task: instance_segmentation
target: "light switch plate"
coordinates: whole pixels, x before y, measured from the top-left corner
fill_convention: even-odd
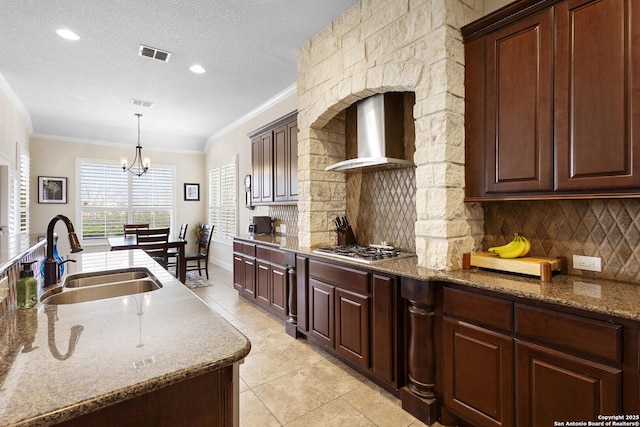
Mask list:
[[[577,269],[591,271],[600,272],[602,271],[601,262],[601,257],[593,257],[577,255],[573,255],[573,268]]]

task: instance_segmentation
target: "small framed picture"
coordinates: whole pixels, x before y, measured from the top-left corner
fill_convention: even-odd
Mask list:
[[[198,201],[200,200],[199,189],[199,184],[195,183],[185,183],[184,186],[184,200],[187,201]]]
[[[63,204],[67,203],[67,177],[54,177],[38,176],[38,203]]]

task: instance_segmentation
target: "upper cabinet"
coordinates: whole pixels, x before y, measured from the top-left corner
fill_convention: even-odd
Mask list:
[[[252,146],[252,204],[256,205],[291,204],[296,203],[298,198],[297,161],[297,112],[294,112],[249,134]]]
[[[630,0],[589,0],[543,1],[521,0],[463,28],[466,63],[465,79],[466,91],[466,200],[526,199],[568,197],[640,196],[640,87],[638,83],[640,68],[640,5]]]

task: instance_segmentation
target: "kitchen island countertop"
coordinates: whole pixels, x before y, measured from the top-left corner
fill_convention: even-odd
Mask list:
[[[77,259],[77,263],[68,263],[70,273],[110,270],[133,267],[147,267],[163,285],[161,289],[139,294],[75,304],[39,306],[28,310],[19,310],[4,317],[0,323],[0,425],[51,425],[211,371],[240,362],[250,351],[250,341],[141,250],[71,254],[70,258]]]

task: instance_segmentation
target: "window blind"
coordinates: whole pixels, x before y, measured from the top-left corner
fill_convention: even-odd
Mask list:
[[[20,233],[29,233],[30,225],[30,219],[29,215],[30,207],[30,157],[25,153],[21,153],[20,158],[20,188],[19,193],[20,195],[19,222]]]
[[[223,238],[232,239],[237,233],[237,180],[236,176],[237,166],[235,161],[219,167],[214,168],[209,171],[209,223],[214,224],[214,235]]]
[[[81,226],[82,239],[104,238],[123,234],[123,223],[149,223],[151,228],[170,227],[172,223],[174,208],[174,171],[170,168],[161,168],[155,167],[140,177],[123,172],[121,166],[91,163],[81,163],[79,180],[80,184]]]

